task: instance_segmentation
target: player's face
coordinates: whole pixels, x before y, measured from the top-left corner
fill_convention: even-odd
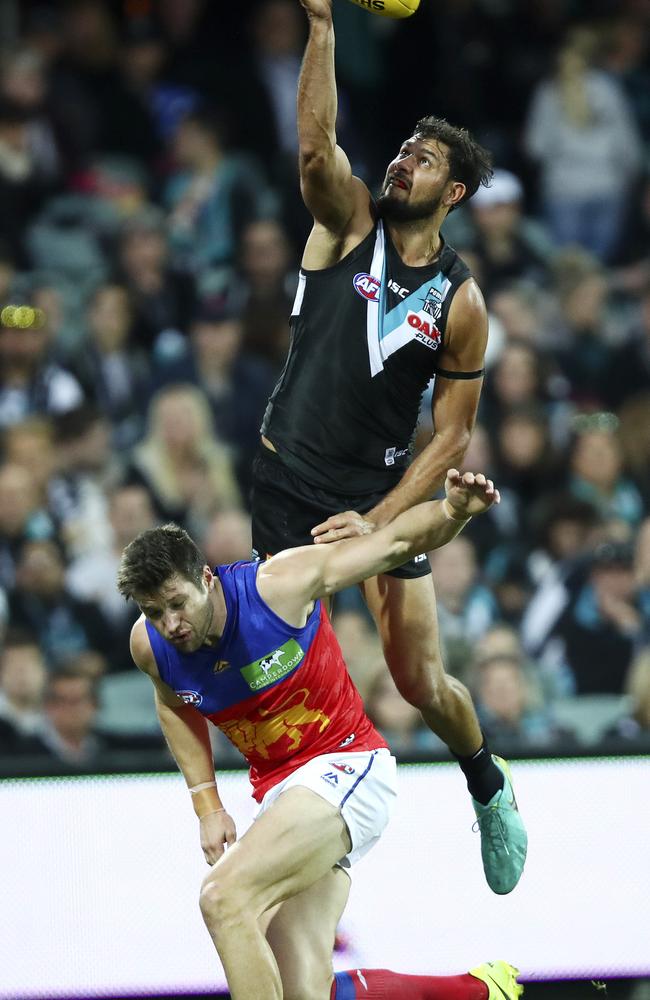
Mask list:
[[[383,186],[377,202],[381,216],[389,221],[402,222],[415,221],[432,217],[440,206],[450,184],[448,156],[449,148],[436,140],[414,136],[404,142],[396,158],[389,164]]]
[[[141,598],[138,603],[142,611],[161,635],[181,652],[185,653],[194,652],[202,646],[208,637],[213,620],[214,606],[211,599],[212,583],[212,573],[206,565],[201,587],[197,587],[194,583],[179,574],[175,574],[156,592]]]

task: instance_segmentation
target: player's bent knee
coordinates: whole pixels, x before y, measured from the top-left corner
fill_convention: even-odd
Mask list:
[[[200,891],[199,902],[200,909],[205,922],[211,929],[217,931],[220,927],[224,927],[232,924],[244,910],[245,904],[242,894],[228,878],[222,878],[213,870],[204,880]]]
[[[448,695],[448,678],[442,669],[428,665],[414,670],[401,671],[393,674],[397,688],[403,698],[414,707],[421,711],[444,703]]]

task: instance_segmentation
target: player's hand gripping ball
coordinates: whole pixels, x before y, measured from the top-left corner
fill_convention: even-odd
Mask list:
[[[419,8],[420,0],[349,0],[354,4],[367,12],[390,18],[405,18],[411,16]]]

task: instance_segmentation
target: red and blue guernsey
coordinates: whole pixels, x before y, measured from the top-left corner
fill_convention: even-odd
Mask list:
[[[317,601],[303,628],[289,626],[264,603],[255,584],[259,562],[239,562],[215,568],[223,590],[227,612],[224,631],[217,645],[185,654],[166,641],[147,620],[146,627],[161,678],[187,703],[192,704],[230,739],[248,761],[254,798],[260,802],[266,791],[312,758],[338,750],[371,750],[388,745],[365,714],[362,701],[349,675],[336,637],[322,602]]]

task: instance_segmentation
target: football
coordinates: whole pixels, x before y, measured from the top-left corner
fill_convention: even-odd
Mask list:
[[[350,0],[354,5],[368,12],[382,16],[392,18],[405,18],[411,16],[419,8],[420,0]]]

